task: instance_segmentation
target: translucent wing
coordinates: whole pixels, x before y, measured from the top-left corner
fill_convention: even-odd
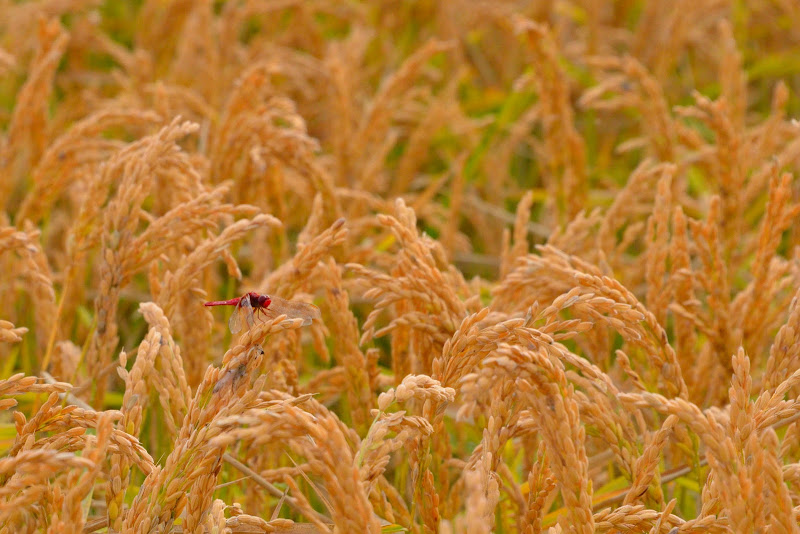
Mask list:
[[[244,314],[244,319],[250,327],[254,324],[253,319],[253,312],[248,293],[240,299],[234,310],[229,321],[229,328],[232,334],[238,333],[242,328],[242,317]]]
[[[314,320],[321,320],[321,314],[319,308],[312,304],[300,301],[288,300],[275,296],[270,295],[271,302],[264,312],[268,318],[272,319],[280,315],[285,315],[290,319],[295,319],[299,318],[303,319],[303,326],[311,325]]]
[[[246,365],[241,365],[234,369],[230,369],[225,372],[223,376],[215,385],[213,389],[213,393],[217,393],[224,388],[230,385],[232,385],[240,378],[245,375],[246,369]]]

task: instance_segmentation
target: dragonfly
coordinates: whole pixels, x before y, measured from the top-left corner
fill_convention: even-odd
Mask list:
[[[229,300],[205,302],[204,306],[235,306],[234,310],[229,321],[229,330],[234,334],[240,332],[245,322],[250,329],[254,324],[256,316],[263,316],[267,319],[271,319],[285,314],[289,319],[303,319],[302,326],[311,325],[314,320],[318,320],[322,317],[319,308],[312,304],[300,301],[289,300],[276,296],[270,296],[252,292],[248,292],[241,296]]]

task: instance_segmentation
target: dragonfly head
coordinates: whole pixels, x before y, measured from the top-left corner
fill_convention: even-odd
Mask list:
[[[267,308],[271,302],[271,300],[268,296],[264,295],[259,295],[257,300],[258,306],[262,307],[263,308]]]

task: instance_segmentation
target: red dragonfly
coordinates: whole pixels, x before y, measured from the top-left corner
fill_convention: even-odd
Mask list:
[[[256,313],[260,314],[269,319],[285,314],[290,319],[303,319],[303,326],[311,325],[313,320],[322,318],[318,306],[300,301],[290,301],[280,297],[263,295],[253,292],[249,292],[239,297],[224,301],[205,302],[204,306],[223,306],[227,305],[236,306],[229,321],[229,329],[234,335],[242,329],[243,322],[247,322],[248,328],[254,326],[254,317]]]

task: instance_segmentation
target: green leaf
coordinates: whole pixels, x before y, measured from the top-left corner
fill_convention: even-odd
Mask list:
[[[85,523],[89,515],[91,507],[93,494],[95,486],[93,484],[90,489],[87,493],[85,497],[81,502],[81,511],[83,519],[83,523]]]
[[[117,409],[121,408],[123,399],[125,394],[121,392],[112,391],[106,392],[104,403],[106,409]]]
[[[12,375],[17,363],[20,350],[19,345],[14,345],[11,349],[8,355],[3,359],[2,366],[0,369],[0,375],[4,380]]]
[[[5,454],[12,444],[17,435],[16,428],[14,423],[2,423],[0,426],[0,454]]]
[[[700,486],[698,482],[687,477],[681,477],[676,479],[675,480],[676,484],[687,489],[696,493],[696,494],[700,494],[701,490]]]
[[[623,476],[618,476],[605,484],[596,490],[595,495],[598,496],[602,496],[608,493],[614,492],[628,487],[629,481]]]
[[[755,61],[753,63],[747,71],[747,75],[750,81],[763,78],[770,79],[787,77],[796,74],[800,71],[800,49],[795,48],[778,53],[762,57]]]
[[[92,327],[93,323],[93,314],[86,306],[80,305],[76,308],[76,312],[79,320],[84,326],[88,327]]]

